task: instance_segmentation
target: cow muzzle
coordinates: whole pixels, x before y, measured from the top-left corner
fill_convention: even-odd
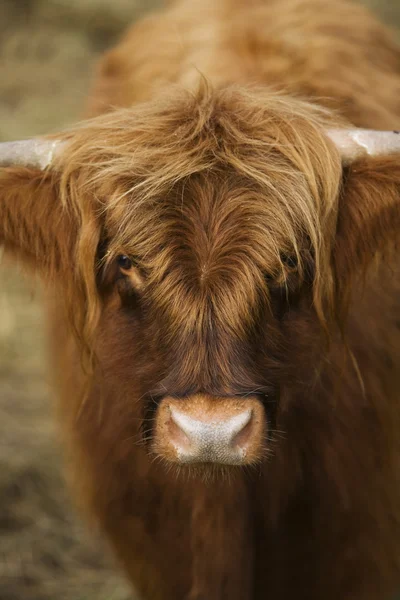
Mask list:
[[[261,459],[266,427],[265,409],[259,399],[251,396],[243,398],[218,398],[201,394],[182,399],[167,397],[162,400],[157,411],[154,430],[153,449],[156,453],[170,461],[181,464],[200,463],[214,463],[228,465],[243,465],[255,463]]]

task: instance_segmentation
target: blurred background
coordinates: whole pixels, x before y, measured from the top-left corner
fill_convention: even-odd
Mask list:
[[[39,288],[22,277],[12,265],[4,264],[0,269],[0,600],[134,600],[101,541],[87,529],[75,512],[63,481],[60,452],[52,416],[51,392],[47,383],[44,336]],[[0,0],[0,142],[55,131],[80,118],[94,66],[100,53],[115,42],[128,23],[161,4],[162,0]],[[400,27],[400,0],[363,0],[390,23]]]

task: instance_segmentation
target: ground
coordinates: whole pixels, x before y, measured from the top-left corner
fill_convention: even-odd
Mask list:
[[[61,452],[54,427],[51,392],[47,382],[44,333],[39,288],[34,282],[28,281],[9,264],[4,264],[0,270],[0,600],[126,600],[134,598],[97,534],[88,530],[75,511],[64,484],[61,464]],[[127,23],[159,3],[155,0],[0,0],[0,142],[53,131],[80,118],[93,67],[100,52],[113,44]],[[396,0],[369,0],[389,22],[400,24],[400,2]]]

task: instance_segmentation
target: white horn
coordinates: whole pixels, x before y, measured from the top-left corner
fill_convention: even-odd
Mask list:
[[[334,142],[340,153],[344,164],[349,164],[356,160],[365,156],[374,156],[397,153],[400,153],[400,131],[380,131],[361,129],[333,129],[327,131],[328,136]]]
[[[0,167],[15,166],[24,166],[44,170],[51,164],[56,154],[60,152],[64,143],[57,140],[32,139],[20,141],[0,143]]]

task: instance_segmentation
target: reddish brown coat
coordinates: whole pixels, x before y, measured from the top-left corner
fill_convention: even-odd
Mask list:
[[[97,118],[63,135],[70,145],[51,172],[44,174],[14,167],[0,171],[0,239],[17,257],[34,264],[50,284],[50,327],[62,425],[71,455],[77,497],[106,532],[133,583],[148,600],[339,600],[388,600],[400,584],[400,483],[398,474],[400,414],[400,275],[395,248],[400,228],[400,157],[365,159],[342,171],[338,153],[324,134],[324,129],[343,120],[366,128],[400,128],[400,51],[391,33],[364,9],[341,0],[183,0],[137,24],[102,61],[88,108]],[[246,470],[177,470],[155,459],[146,436],[151,426],[151,395],[201,393],[213,396],[255,390],[271,386],[271,404],[265,403],[271,435],[260,464]],[[137,257],[138,267],[119,282],[115,256],[123,252]]]

